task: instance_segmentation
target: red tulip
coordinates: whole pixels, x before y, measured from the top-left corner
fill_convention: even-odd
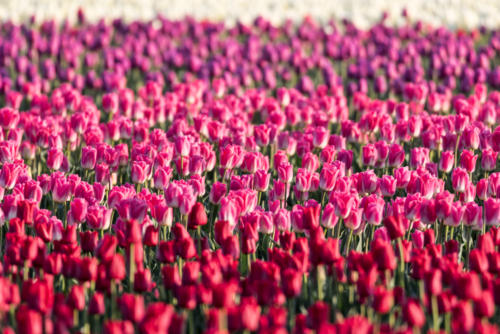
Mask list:
[[[107,273],[110,279],[118,280],[119,281],[125,278],[126,274],[125,262],[124,257],[120,254],[114,254],[110,260],[109,265],[107,269]]]
[[[403,316],[405,320],[410,326],[420,328],[424,325],[426,320],[425,315],[419,303],[413,299],[409,299],[403,307]]]
[[[101,293],[97,292],[93,294],[94,295],[90,298],[89,307],[89,313],[92,314],[104,314],[105,310],[104,296]]]
[[[124,321],[120,320],[109,320],[104,323],[103,332],[103,333],[108,334],[133,334],[134,332],[134,327],[132,323],[132,322],[125,320]]]
[[[118,299],[118,305],[121,311],[123,318],[132,322],[136,324],[141,322],[144,316],[145,312],[144,300],[142,295],[137,295],[125,293]]]
[[[282,287],[285,294],[288,298],[293,298],[300,295],[302,287],[302,274],[299,272],[291,268],[287,268],[283,273],[282,280]]]
[[[404,227],[400,216],[397,217],[391,216],[384,219],[383,223],[386,228],[387,228],[389,235],[393,241],[394,240],[397,239],[403,236],[405,232],[405,228]]]
[[[85,291],[82,285],[74,285],[73,287],[72,285],[70,292],[68,296],[68,305],[74,309],[79,310],[79,311],[83,310],[86,304],[85,301]]]
[[[17,329],[18,333],[27,334],[43,334],[43,319],[42,315],[38,312],[34,310],[30,309],[25,305],[24,305],[17,309],[16,315],[16,319]]]
[[[192,208],[188,216],[188,227],[192,229],[195,229],[200,226],[206,225],[206,224],[208,220],[203,204],[199,202],[197,202]]]
[[[473,312],[472,305],[464,301],[459,301],[452,311],[452,327],[454,331],[464,330],[465,332],[472,330],[474,323],[474,317]]]
[[[389,312],[392,308],[394,304],[394,299],[393,292],[385,289],[384,287],[380,286],[375,289],[373,299],[373,307],[376,312],[381,314],[385,314]]]

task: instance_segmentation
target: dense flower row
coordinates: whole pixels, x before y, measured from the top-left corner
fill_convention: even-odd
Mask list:
[[[34,333],[98,332],[113,333],[249,332],[270,333],[362,333],[439,331],[495,333],[500,317],[500,186],[500,90],[500,32],[485,30],[459,33],[418,23],[395,29],[380,24],[365,32],[350,24],[319,26],[309,19],[297,27],[289,24],[277,27],[260,18],[252,26],[238,25],[232,28],[209,22],[163,20],[160,27],[147,22],[86,24],[82,14],[78,26],[28,23],[18,26],[6,22],[0,26],[0,112],[1,266],[0,321],[5,332]]]

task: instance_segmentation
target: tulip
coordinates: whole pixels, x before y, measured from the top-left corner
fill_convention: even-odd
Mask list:
[[[333,199],[333,203],[335,206],[335,214],[340,217],[344,219],[349,215],[355,204],[355,199],[351,194],[343,193],[335,193],[333,194],[332,195]]]
[[[63,161],[64,156],[63,152],[56,148],[52,148],[48,150],[47,155],[47,167],[52,170],[58,170],[61,168]]]
[[[384,208],[385,204],[382,198],[378,197],[374,195],[370,195],[370,196],[363,198],[362,203],[361,201],[361,206],[363,206],[363,215],[368,224],[375,225],[379,225],[382,221]]]
[[[388,157],[388,165],[391,167],[398,168],[401,166],[405,159],[405,153],[403,149],[400,145],[396,144],[392,144],[389,148]]]
[[[374,309],[377,313],[384,314],[388,313],[391,309],[393,307],[394,301],[393,293],[380,286],[378,287],[377,287],[374,293],[373,306]]]
[[[336,225],[338,222],[338,217],[335,213],[335,207],[332,203],[328,203],[323,210],[320,223],[321,225],[322,226],[328,229],[333,229]]]
[[[486,149],[481,152],[481,168],[486,171],[491,171],[495,169],[498,155],[498,152],[494,151],[491,149]]]
[[[274,222],[274,225],[277,229],[281,231],[290,230],[291,226],[291,222],[290,213],[288,210],[284,209],[279,209],[277,213],[275,214],[273,218]]]
[[[145,311],[144,301],[142,295],[137,295],[125,293],[119,299],[118,304],[124,319],[131,321],[134,323],[139,323],[143,319]]]
[[[172,175],[172,171],[171,168],[167,167],[159,167],[155,172],[153,177],[154,181],[154,187],[158,189],[162,189],[162,190],[168,186],[170,180]]]
[[[467,172],[463,169],[459,167],[453,170],[452,175],[452,185],[454,190],[458,192],[464,192],[465,190],[466,185],[469,181],[469,178]]]
[[[39,334],[43,333],[43,318],[40,313],[25,306],[26,307],[21,307],[17,310],[16,315],[16,325],[17,323],[19,333],[28,334]]]
[[[138,184],[142,184],[147,180],[150,173],[149,171],[150,167],[145,161],[134,161],[131,166],[131,179],[133,183]]]
[[[215,182],[212,186],[209,196],[210,202],[213,204],[219,204],[222,198],[225,194],[227,190],[227,186],[223,183]]]
[[[461,205],[460,202],[456,202],[451,206],[451,210],[449,214],[445,217],[444,222],[445,225],[456,227],[459,226],[463,219],[464,213],[466,209],[466,208]]]
[[[500,199],[489,198],[484,202],[485,218],[485,224],[491,226],[498,226],[500,223]]]
[[[196,229],[200,226],[206,225],[207,221],[208,221],[206,213],[203,204],[199,202],[197,202],[192,208],[188,216],[188,227],[192,229]]]
[[[84,146],[86,147],[82,147],[81,156],[81,167],[85,169],[89,169],[91,170],[95,168],[97,156],[97,151],[94,147],[88,146]]]
[[[404,305],[403,310],[403,316],[405,320],[409,325],[413,327],[420,328],[424,325],[425,321],[425,315],[421,308],[419,303],[415,300],[411,299]]]
[[[365,146],[364,146],[362,150],[362,162],[363,164],[371,167],[375,166],[375,164],[378,158],[378,154],[375,145],[369,144]]]
[[[104,296],[101,293],[97,292],[95,293],[94,293],[90,300],[89,305],[89,313],[95,315],[97,315],[104,314],[105,310]]]
[[[20,165],[16,164],[12,164],[6,163],[2,166],[2,169],[0,173],[0,187],[2,187],[8,189],[12,189],[16,183],[22,169]]]
[[[339,170],[333,167],[334,166],[329,166],[325,165],[321,171],[320,176],[319,186],[321,190],[328,192],[332,191],[334,189],[337,178],[339,174]]]
[[[445,173],[449,173],[453,168],[454,160],[454,153],[451,151],[444,151],[446,152],[442,152],[441,157],[439,163],[439,170]]]
[[[383,177],[379,179],[379,187],[384,197],[391,197],[395,194],[396,190],[397,180],[392,176],[388,175],[384,175]]]
[[[109,228],[111,221],[110,222],[112,210],[106,208],[102,206],[94,205],[87,208],[86,222],[89,226],[94,229],[105,230]]]
[[[426,148],[420,147],[416,147],[411,150],[410,161],[410,165],[412,168],[416,168],[420,166],[425,166],[425,164],[429,162],[429,150]]]
[[[386,227],[390,237],[393,240],[397,239],[403,236],[405,232],[405,230],[400,216],[396,217],[392,216],[385,218],[383,222],[384,226]]]
[[[12,108],[6,107],[0,109],[0,125],[3,129],[8,130],[14,129],[16,126],[20,118],[19,112]]]
[[[263,170],[257,170],[254,175],[254,189],[260,192],[264,192],[268,190],[270,179],[270,174]]]
[[[452,317],[453,321],[452,323],[452,327],[454,331],[460,330],[469,331],[473,328],[474,320],[472,305],[464,301],[459,301],[452,311]]]
[[[465,169],[468,173],[470,173],[474,172],[478,156],[474,155],[473,152],[467,150],[463,150],[460,156],[460,163],[461,167]]]
[[[71,186],[71,185],[68,181],[63,178],[59,178],[57,179],[56,179],[52,188],[52,192],[53,200],[58,203],[63,203],[68,202],[72,195]]]
[[[70,224],[74,222],[75,223],[79,223],[85,220],[87,213],[88,204],[86,200],[81,198],[76,198],[71,202],[70,206],[70,210],[68,214]]]

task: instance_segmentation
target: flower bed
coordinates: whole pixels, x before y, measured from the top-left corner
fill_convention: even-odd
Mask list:
[[[500,148],[500,31],[492,30],[452,31],[419,23],[393,28],[380,23],[364,31],[349,23],[320,25],[311,19],[275,26],[261,18],[250,25],[238,24],[230,29],[220,23],[187,19],[178,21],[89,23],[81,12],[77,25],[27,22],[21,25],[3,23],[0,28],[0,163],[1,211],[0,321],[5,333],[39,333],[183,333],[255,332],[262,333],[374,333],[434,331],[494,333],[498,331],[500,294],[500,173],[498,155]]]

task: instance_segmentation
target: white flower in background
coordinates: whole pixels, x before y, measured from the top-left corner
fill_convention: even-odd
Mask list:
[[[310,15],[320,22],[325,22],[332,18],[337,19],[348,18],[361,28],[365,28],[378,21],[383,11],[387,11],[389,15],[388,22],[392,24],[400,24],[404,22],[400,15],[403,8],[407,8],[412,20],[420,20],[435,25],[444,25],[454,28],[458,27],[471,28],[483,24],[487,26],[497,26],[500,13],[500,0],[412,0],[337,0],[333,1],[317,0],[171,0],[88,0],[84,2],[80,0],[2,0],[0,4],[0,19],[9,19],[17,22],[26,20],[34,13],[39,20],[51,18],[61,21],[67,17],[70,21],[75,20],[77,9],[82,6],[88,19],[94,21],[103,18],[111,19],[119,17],[129,20],[149,20],[159,14],[172,19],[178,19],[188,15],[200,19],[225,20],[229,25],[239,20],[248,23],[260,15],[277,24],[288,18],[296,21],[302,20],[305,15]]]

